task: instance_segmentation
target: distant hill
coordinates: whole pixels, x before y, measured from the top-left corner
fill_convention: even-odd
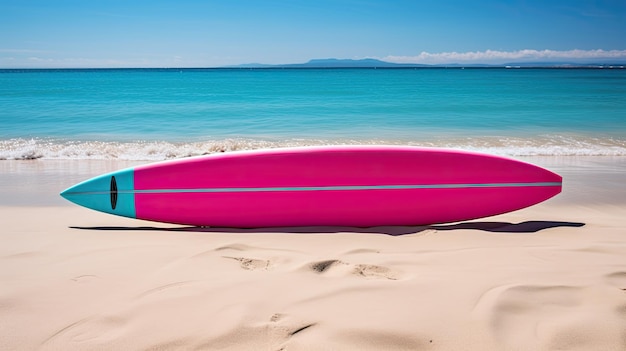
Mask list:
[[[579,63],[557,62],[527,62],[496,64],[481,64],[469,63],[461,64],[457,63],[430,65],[426,64],[403,64],[393,63],[371,58],[355,60],[351,59],[347,59],[327,58],[328,59],[313,59],[305,63],[287,64],[280,64],[274,65],[254,63],[231,66],[227,68],[447,68],[515,68],[617,68],[624,68],[625,63]]]
[[[244,68],[383,68],[416,67],[429,67],[429,65],[417,64],[399,64],[387,62],[375,59],[359,59],[361,60],[328,58],[329,59],[313,59],[305,63],[271,65],[261,64],[246,64],[235,66],[233,67]]]

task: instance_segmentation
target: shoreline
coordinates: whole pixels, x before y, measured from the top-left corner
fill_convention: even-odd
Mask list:
[[[136,140],[128,136],[116,141],[78,140],[45,137],[15,138],[0,140],[0,161],[13,160],[27,161],[32,160],[113,160],[153,162],[184,157],[207,155],[212,153],[274,148],[346,145],[390,145],[457,149],[511,157],[567,157],[606,156],[621,157],[626,156],[626,141],[618,130],[603,133],[601,137],[593,133],[583,132],[552,133],[544,131],[530,129],[505,135],[494,135],[489,131],[476,130],[472,131],[427,129],[420,132],[408,129],[403,131],[390,129],[371,135],[372,129],[364,128],[357,132],[363,136],[358,139],[345,138],[341,132],[337,133],[328,132],[326,139],[318,139],[307,137],[298,137],[296,133],[289,137],[277,135],[273,137],[259,138],[254,136],[240,137],[225,136],[209,139],[195,137],[178,139]],[[438,138],[432,138],[431,134],[437,134]]]
[[[519,159],[545,167],[564,176],[564,193],[532,207],[502,215],[460,223],[426,226],[357,228],[337,227],[268,228],[251,229],[197,228],[135,220],[96,212],[65,202],[57,193],[66,187],[96,175],[146,162],[75,160],[0,161],[0,210],[3,228],[0,235],[0,349],[162,349],[407,350],[423,349],[434,350],[621,350],[626,348],[626,261],[625,157],[524,157]]]

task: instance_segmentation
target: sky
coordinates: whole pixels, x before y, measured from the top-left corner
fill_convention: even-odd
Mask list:
[[[279,64],[306,62],[311,59],[328,58],[356,59],[375,58],[391,62],[437,64],[457,63],[564,62],[626,62],[626,0],[303,0],[0,0],[0,68],[169,67],[217,67],[250,63]]]

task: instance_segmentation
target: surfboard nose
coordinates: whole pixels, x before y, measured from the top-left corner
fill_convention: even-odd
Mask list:
[[[77,184],[63,191],[60,195],[64,198],[78,205],[95,210],[127,217],[136,218],[134,192],[134,169],[127,169],[95,177]]]

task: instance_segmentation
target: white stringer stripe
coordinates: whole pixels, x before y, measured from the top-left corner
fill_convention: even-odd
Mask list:
[[[322,186],[300,187],[239,187],[217,188],[179,189],[157,189],[135,190],[118,190],[117,194],[148,194],[171,193],[213,193],[236,192],[280,192],[317,191],[346,191],[369,190],[391,190],[414,189],[452,189],[475,188],[497,188],[502,187],[506,188],[527,187],[540,187],[561,186],[562,182],[532,182],[530,183],[484,183],[462,184],[440,184],[418,185],[374,185],[352,186]],[[83,192],[69,193],[74,195],[83,194],[110,194],[104,191],[102,192]]]
[[[536,183],[484,183],[462,184],[430,184],[408,185],[350,185],[328,186],[301,186],[279,187],[236,188],[210,188],[188,189],[155,189],[133,190],[118,190],[117,194],[154,194],[177,193],[237,193],[260,192],[295,191],[343,191],[366,190],[391,190],[414,189],[455,189],[478,188],[516,188],[531,187],[554,186],[561,186],[561,182],[540,182]],[[84,195],[109,194],[111,191],[87,191],[83,192],[71,192],[66,195]]]
[[[516,187],[562,186],[560,182],[544,182],[540,183],[498,183],[476,184],[444,184],[422,185],[382,185],[360,186],[326,186],[304,187],[262,187],[240,188],[214,188],[192,189],[165,189],[143,190],[134,190],[135,193],[203,193],[230,192],[274,192],[297,191],[344,191],[367,190],[390,190],[413,189],[447,189],[470,188]]]

